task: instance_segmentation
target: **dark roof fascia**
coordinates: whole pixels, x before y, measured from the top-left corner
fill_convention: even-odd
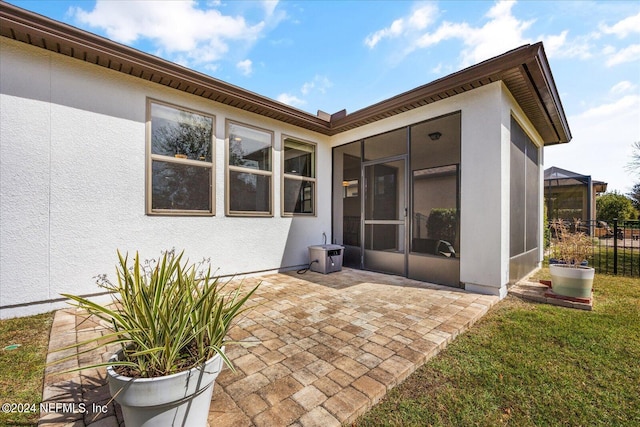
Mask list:
[[[560,168],[555,166],[552,166],[544,170],[544,179],[568,179],[566,178],[577,179],[584,178],[588,179],[590,176]],[[557,174],[565,175],[562,177],[554,176]]]
[[[231,97],[260,106],[305,122],[319,132],[324,132],[328,122],[314,115],[215,78],[177,64],[118,43],[111,40],[10,4],[0,0],[0,23],[6,20],[16,26],[23,28],[26,32],[39,34],[45,40],[72,46],[83,47],[99,55],[105,55],[110,58],[114,58],[124,63],[134,64],[161,74],[192,82],[194,86],[203,87],[221,95]],[[53,47],[44,43],[44,48],[57,52]]]
[[[598,187],[604,189],[595,191],[600,192],[605,192],[608,184],[607,182],[592,179],[590,175],[585,175],[557,167],[553,166],[544,170],[544,174],[545,188],[553,186],[553,182],[555,182],[557,186],[582,186],[588,184],[589,180],[594,188]],[[566,183],[573,181],[577,181],[583,183],[581,184]],[[560,174],[564,176],[558,176],[555,174]],[[565,182],[564,185],[560,182]]]
[[[382,112],[430,97],[465,84],[489,78],[501,70],[520,66],[525,61],[529,59],[530,51],[529,46],[523,46],[498,56],[441,78],[434,81],[349,114],[341,120],[332,123],[333,127],[337,128]]]
[[[383,101],[350,114],[336,113],[325,119],[187,68],[66,24],[0,1],[0,35],[17,39],[14,28],[32,37],[28,40],[21,40],[36,46],[79,59],[74,53],[74,49],[81,50],[102,59],[106,58],[121,63],[119,70],[96,60],[95,64],[161,84],[277,120],[327,135],[333,135],[469,90],[479,87],[489,82],[502,80],[506,73],[515,70],[524,75],[529,92],[543,116],[545,145],[567,142],[571,140],[569,128],[542,44],[526,45]],[[130,73],[135,68],[140,70],[140,75]],[[173,78],[178,82],[177,87],[170,84]],[[123,64],[129,67],[129,74],[123,69]],[[34,35],[41,40],[32,40]],[[7,28],[12,32],[6,35]]]
[[[339,120],[331,121],[331,126],[335,133],[341,132],[341,128],[347,128],[351,125],[388,111],[428,99],[444,92],[455,91],[456,88],[489,79],[496,81],[501,80],[500,74],[507,70],[520,68],[531,80],[530,89],[536,91],[540,107],[546,111],[548,124],[554,128],[556,137],[553,141],[546,140],[545,145],[569,142],[571,138],[571,134],[549,66],[542,44],[542,42],[531,45],[527,45],[517,48],[498,56],[482,62],[391,98],[352,113]]]
[[[531,46],[537,51],[533,57],[535,61],[535,67],[533,60],[528,63],[528,69],[547,111],[559,137],[559,141],[553,142],[549,142],[545,145],[550,145],[567,142],[571,141],[572,135],[568,123],[553,76],[542,42],[539,42]]]

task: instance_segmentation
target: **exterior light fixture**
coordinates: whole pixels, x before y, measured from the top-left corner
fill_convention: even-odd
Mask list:
[[[431,138],[430,139],[434,141],[440,139],[440,138],[442,135],[442,133],[437,131],[435,132],[430,133],[427,135]]]

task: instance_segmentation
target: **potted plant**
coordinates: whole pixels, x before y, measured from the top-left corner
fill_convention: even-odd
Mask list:
[[[206,426],[208,413],[215,379],[222,368],[222,362],[234,369],[224,352],[225,337],[235,318],[246,309],[244,305],[260,284],[244,294],[239,287],[226,293],[225,284],[212,274],[210,266],[203,268],[206,263],[191,264],[182,261],[183,254],[167,250],[157,262],[152,260],[141,263],[137,252],[131,265],[127,257],[118,252],[117,283],[111,283],[103,274],[97,281],[112,294],[113,304],[101,305],[79,296],[62,294],[72,300],[72,304],[105,321],[112,331],[108,335],[74,345],[79,347],[99,340],[101,344],[119,343],[121,348],[107,363],[83,367],[79,369],[107,366],[107,376],[111,394],[121,406],[126,426]]]
[[[576,298],[587,299],[591,298],[593,281],[595,272],[594,268],[588,267],[588,259],[592,256],[593,244],[592,239],[584,233],[579,231],[579,220],[574,220],[575,230],[571,231],[567,222],[561,219],[557,219],[551,222],[556,236],[552,246],[552,255],[550,262],[551,285],[554,293],[558,295]]]

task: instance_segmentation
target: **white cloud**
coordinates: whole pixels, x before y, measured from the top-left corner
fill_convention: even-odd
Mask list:
[[[316,75],[312,81],[304,83],[300,90],[303,95],[307,95],[313,91],[319,92],[325,94],[327,89],[333,86],[332,82],[325,76]]]
[[[619,38],[624,38],[631,34],[636,33],[640,33],[640,13],[628,17],[622,20],[611,26],[601,25],[600,29],[603,33],[616,35]]]
[[[624,47],[615,47],[611,45],[607,45],[602,48],[602,54],[607,56],[605,63],[606,67],[611,67],[630,62],[640,60],[640,44],[634,43]],[[640,34],[640,12],[638,14],[625,18],[610,26],[602,24],[599,28],[602,34],[615,36],[619,39],[623,39],[630,35]]]
[[[267,16],[272,16],[277,6],[279,1],[277,0],[264,0],[262,4],[264,9]]]
[[[418,30],[422,30],[426,28],[433,23],[438,12],[438,10],[436,6],[432,4],[426,4],[414,10],[408,19],[408,27]]]
[[[405,47],[404,56],[415,50],[427,48],[451,39],[459,39],[464,45],[460,55],[461,66],[468,66],[482,61],[509,50],[533,42],[523,34],[535,22],[531,20],[527,21],[517,19],[512,13],[512,9],[516,2],[502,0],[495,3],[486,14],[487,21],[483,26],[475,27],[465,22],[454,22],[444,21],[432,31],[426,31],[434,22],[439,12],[435,6],[430,4],[414,11],[410,16],[395,20],[391,25],[368,36],[365,40],[365,44],[371,48],[375,47],[383,38],[401,38]],[[560,34],[554,41],[558,44],[563,44],[566,35]]]
[[[314,85],[313,82],[305,82],[300,90],[303,95],[307,95],[313,88]]]
[[[303,84],[300,89],[300,93],[304,98],[312,95],[315,93],[325,94],[328,89],[334,85],[326,76],[320,75],[315,75],[313,79]],[[282,93],[277,98],[277,100],[285,104],[297,107],[301,107],[307,104],[306,100],[291,93]]]
[[[532,25],[534,21],[522,21],[515,18],[512,14],[511,10],[515,3],[511,1],[498,1],[490,10],[486,16],[492,19],[482,27],[463,34],[463,39],[464,43],[467,47],[462,51],[462,59],[463,65],[470,65],[489,58],[519,46],[530,43],[530,39],[524,37],[523,33]]]
[[[467,66],[477,63],[504,52],[531,42],[528,38],[524,37],[524,33],[535,21],[524,21],[516,19],[513,15],[511,9],[515,5],[515,1],[497,1],[485,15],[489,19],[482,27],[473,27],[466,23],[457,23],[443,22],[439,28],[432,34],[426,33],[415,42],[415,47],[426,47],[448,39],[456,38],[461,40],[465,46],[461,52],[461,66]]]
[[[632,183],[624,169],[628,159],[628,151],[630,144],[640,139],[640,94],[626,95],[614,101],[593,107],[579,114],[568,117],[568,121],[574,137],[570,143],[550,147],[545,150],[545,167],[556,166],[584,174],[591,175],[594,179],[609,182],[608,191],[617,190],[623,192],[629,192]]]
[[[293,95],[285,93],[281,93],[283,94],[278,95],[277,100],[282,103],[296,107],[304,106],[307,102]]]
[[[500,19],[506,16],[511,15],[511,9],[516,2],[515,0],[499,0],[494,5],[486,15],[488,17],[495,19]]]
[[[625,80],[618,83],[611,88],[610,91],[611,94],[617,95],[629,92],[636,89],[637,85]]]
[[[633,44],[619,50],[612,49],[608,49],[607,53],[610,55],[606,61],[606,67],[612,67],[621,64],[638,60],[640,60],[640,44]]]
[[[619,99],[612,103],[603,104],[585,111],[575,118],[579,120],[592,120],[599,121],[613,117],[624,116],[630,114],[631,112],[636,119],[640,110],[639,105],[640,107],[640,96],[636,95],[628,95]],[[640,124],[638,120],[634,120],[633,126],[639,126]]]
[[[459,40],[462,44],[459,67],[469,66],[523,45],[542,39],[548,58],[574,58],[584,60],[593,58],[598,54],[604,54],[607,58],[605,62],[608,67],[637,60],[640,55],[640,46],[635,44],[623,48],[608,46],[604,48],[596,46],[597,41],[607,34],[614,34],[622,38],[630,34],[640,32],[640,14],[628,17],[611,26],[600,26],[600,30],[572,36],[569,30],[565,29],[556,34],[543,34],[532,40],[526,33],[536,21],[520,19],[514,15],[513,10],[517,2],[509,0],[499,0],[494,3],[484,16],[485,22],[477,26],[463,21],[443,21],[434,26],[435,20],[440,13],[436,7],[430,4],[414,11],[407,16],[395,20],[388,26],[369,35],[365,40],[365,44],[372,49],[385,39],[397,39],[397,43],[402,46],[394,51],[395,60],[416,50],[429,48],[450,40]],[[410,22],[417,23],[410,26]]]
[[[251,75],[252,71],[252,61],[248,59],[245,60],[241,61],[239,61],[236,65],[236,66],[240,71],[243,75],[247,76]]]
[[[638,90],[638,81],[621,80],[609,89],[610,101],[593,107],[581,113],[568,118],[574,138],[570,144],[557,150],[549,150],[544,161],[556,161],[561,168],[562,161],[567,166],[573,166],[577,170],[609,183],[608,190],[616,190],[624,193],[630,190],[633,183],[625,169],[629,154],[629,148],[634,141],[640,140],[640,94]],[[610,67],[640,60],[640,44],[634,43],[627,46],[621,46],[614,41],[601,47],[599,57],[603,58],[606,66]],[[640,33],[640,13],[622,20],[611,26],[600,26],[601,37],[612,36],[623,39],[627,36]]]
[[[426,33],[421,36],[410,46],[408,50],[412,50],[416,48],[425,48],[434,45],[451,38],[458,38],[462,39],[469,38],[473,30],[468,24],[464,23],[458,24],[447,22],[443,22],[434,33]]]
[[[433,4],[425,4],[413,10],[409,16],[397,19],[392,22],[390,26],[377,31],[366,37],[364,42],[369,48],[373,48],[382,40],[386,38],[393,38],[417,31],[423,30],[433,23],[438,12],[437,7]]]
[[[225,15],[215,8],[217,3],[207,2],[207,9],[200,8],[196,1],[119,1],[97,0],[93,9],[88,11],[80,7],[72,8],[70,12],[80,24],[104,30],[107,36],[116,41],[131,45],[144,39],[151,41],[162,56],[169,56],[173,61],[176,56],[182,58],[183,63],[204,64],[219,60],[229,53],[231,43],[252,44],[262,35],[277,2],[264,2],[265,19],[253,24],[248,23],[243,16],[235,16]]]
[[[379,30],[365,38],[365,44],[370,48],[374,47],[384,38],[390,38],[399,36],[402,33],[403,21],[404,20],[400,19],[395,21],[387,28]]]
[[[568,30],[563,30],[560,34],[556,35],[548,36],[543,40],[544,45],[546,54],[551,57],[552,56],[562,52],[565,45],[568,33]]]
[[[538,37],[538,39],[543,41],[546,54],[550,58],[571,58],[588,59],[593,57],[593,52],[594,47],[591,42],[592,39],[597,38],[597,34],[593,33],[585,36],[580,36],[570,40],[568,38],[569,30],[565,30],[557,35],[543,35]]]

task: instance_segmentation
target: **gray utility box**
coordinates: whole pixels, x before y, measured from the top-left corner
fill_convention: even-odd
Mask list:
[[[339,245],[331,244],[326,244],[324,245],[319,245],[309,246],[309,256],[310,270],[324,274],[341,271],[342,267],[344,247]],[[319,262],[312,262],[316,260]]]

